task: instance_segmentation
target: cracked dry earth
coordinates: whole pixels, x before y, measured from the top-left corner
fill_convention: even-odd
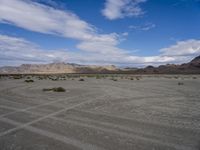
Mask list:
[[[177,79],[159,76],[157,77],[142,77],[140,81],[135,80],[133,81],[119,78],[117,82],[107,79],[103,79],[85,78],[84,82],[68,80],[64,81],[37,80],[33,83],[25,83],[24,80],[0,79],[0,150],[101,150],[200,150],[200,77],[193,79],[189,76],[184,77]],[[59,86],[64,87],[67,91],[63,93],[47,92],[42,92],[43,88],[57,87]],[[185,85],[178,85],[178,82],[183,82]]]

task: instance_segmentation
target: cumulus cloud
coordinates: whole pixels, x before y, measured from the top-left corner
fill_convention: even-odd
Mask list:
[[[0,65],[6,65],[6,63],[8,62],[12,62],[12,66],[13,64],[16,65],[22,63],[45,63],[57,61],[66,61],[68,57],[67,53],[63,51],[60,50],[60,51],[57,50],[47,51],[40,48],[35,44],[24,39],[20,38],[12,37],[4,35],[0,35]],[[7,65],[10,64],[10,63],[7,64]]]
[[[200,40],[190,39],[191,40],[181,41],[177,42],[175,45],[169,46],[171,47],[161,49],[160,52],[163,54],[161,55],[170,56],[189,56],[194,55],[192,56],[200,54]]]
[[[138,25],[130,25],[129,28],[130,29],[136,30],[147,31],[152,29],[156,27],[156,25],[152,23],[147,23],[145,24],[140,26]]]
[[[126,65],[139,66],[154,65],[158,65],[168,63],[182,63],[190,60],[195,56],[199,55],[200,51],[200,41],[196,40],[191,40],[179,42],[175,45],[160,50],[160,54],[156,56],[147,56],[149,57],[135,56],[130,54],[125,51],[118,49],[116,51],[112,51],[108,54],[109,53],[102,51],[101,53],[92,50],[99,45],[87,45],[87,43],[82,43],[82,49],[90,47],[92,51],[84,51],[84,53],[81,51],[76,53],[68,50],[46,50],[41,48],[37,45],[31,42],[21,38],[13,37],[5,35],[0,35],[0,66],[7,65],[17,65],[25,63],[48,63],[60,61],[64,62],[68,62],[84,64],[98,64],[100,65],[105,64]],[[105,49],[101,45],[100,44],[100,48]],[[182,51],[181,55],[177,52]],[[171,53],[174,55],[169,55]]]
[[[103,34],[99,34],[94,26],[82,20],[72,12],[60,10],[44,5],[40,4],[35,1],[21,0],[0,0],[0,22],[14,25],[28,30],[46,34],[50,34],[67,38],[71,38],[80,41],[76,46],[81,52],[73,52],[73,50],[46,50],[31,42],[21,38],[7,36],[5,35],[0,35],[0,64],[3,65],[10,63],[15,65],[23,63],[47,63],[57,61],[80,63],[87,64],[114,64],[119,65],[124,64],[137,66],[139,65],[158,64],[175,62],[180,63],[188,60],[199,53],[200,41],[196,40],[181,41],[176,44],[169,47],[161,49],[159,54],[156,56],[143,57],[139,56],[135,56],[127,51],[118,47],[118,45],[121,41],[121,36],[115,33]],[[119,9],[123,16],[125,12],[123,7],[131,3],[130,7],[134,6],[139,8],[139,4],[146,1],[144,0],[136,0],[132,1],[126,0],[125,1],[113,0],[113,4],[115,1],[117,6],[119,1],[121,5],[124,1],[126,5]],[[123,37],[128,35],[128,33],[123,33]]]
[[[44,5],[43,5],[34,1],[14,0],[0,0],[0,22],[14,25],[28,30],[47,34],[51,34],[64,37],[73,39],[78,40],[82,43],[90,43],[90,45],[94,44],[94,43],[107,45],[111,49],[104,49],[108,51],[116,50],[116,46],[119,42],[119,37],[116,33],[104,34],[98,34],[94,26],[82,20],[76,15],[73,12],[60,10]],[[87,48],[84,46],[83,51]],[[81,48],[83,46],[77,46]],[[98,51],[102,51],[99,48]]]
[[[126,17],[136,17],[141,15],[145,13],[144,12],[140,6],[140,4],[145,2],[148,0],[106,0],[105,7],[102,11],[102,14],[107,18],[111,20],[113,20]]]

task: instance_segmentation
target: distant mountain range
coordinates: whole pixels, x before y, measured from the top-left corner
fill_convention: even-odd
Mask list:
[[[113,65],[104,66],[88,65],[82,65],[66,63],[60,63],[40,64],[24,64],[18,67],[4,66],[6,67],[0,67],[0,74],[49,74],[70,73],[115,73],[136,74],[200,74],[200,56],[198,56],[188,63],[183,64],[179,65],[171,64],[163,65],[156,67],[152,66],[148,66],[145,68],[140,69],[136,68],[128,68],[120,69]]]
[[[190,62],[179,65],[172,64],[162,65],[158,67],[148,66],[146,68],[142,69],[138,69],[134,72],[136,73],[140,73],[143,74],[147,73],[148,74],[200,74],[200,56],[199,56],[195,58],[191,61]]]
[[[87,65],[83,65],[66,63],[51,63],[49,64],[22,64],[21,66],[17,67],[6,66],[0,68],[0,73],[3,74],[47,74],[72,73],[104,73],[116,71],[118,70],[115,66],[111,65],[105,66]]]

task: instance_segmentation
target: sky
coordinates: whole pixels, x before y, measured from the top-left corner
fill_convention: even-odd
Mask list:
[[[23,64],[41,64],[59,62],[84,64],[87,65],[111,65],[135,67],[143,67],[148,65],[152,65],[156,66],[164,64],[181,64],[189,61],[200,54],[200,0],[0,0],[0,66],[17,66]]]

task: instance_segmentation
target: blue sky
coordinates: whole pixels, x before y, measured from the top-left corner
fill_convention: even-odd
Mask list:
[[[41,63],[62,62],[103,65],[112,64],[120,66],[136,66],[157,65],[169,63],[181,63],[189,61],[194,57],[200,55],[200,0],[109,0],[0,0],[0,66],[9,65],[18,65],[26,63]]]

